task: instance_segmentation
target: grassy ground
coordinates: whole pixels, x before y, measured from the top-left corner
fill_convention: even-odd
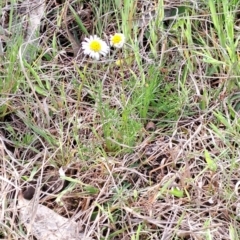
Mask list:
[[[16,205],[18,191],[28,191],[31,186],[42,192],[40,202],[65,217],[75,217],[81,224],[84,235],[96,239],[129,239],[133,240],[154,239],[225,239],[235,240],[240,238],[239,162],[240,158],[240,73],[239,54],[240,8],[238,0],[180,1],[109,0],[55,1],[47,1],[39,35],[40,43],[30,54],[24,54],[24,48],[29,44],[24,41],[27,27],[22,8],[23,1],[2,0],[0,14],[3,24],[0,28],[0,38],[3,51],[0,56],[0,147],[1,175],[0,239],[27,239],[25,229],[18,221]],[[112,49],[110,55],[96,62],[83,55],[81,43],[85,37],[95,34],[109,42],[109,36],[115,32],[123,32],[127,40],[123,49],[116,50]],[[61,166],[66,175],[61,177],[58,172]]]

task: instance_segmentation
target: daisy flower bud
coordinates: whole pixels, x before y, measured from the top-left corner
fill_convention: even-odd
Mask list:
[[[85,38],[83,44],[82,42],[82,47],[85,55],[89,55],[90,57],[94,59],[99,60],[100,56],[103,55],[103,56],[107,55],[110,49],[108,45],[107,45],[105,41],[101,40],[100,38],[95,35],[93,36],[88,37],[90,38]]]

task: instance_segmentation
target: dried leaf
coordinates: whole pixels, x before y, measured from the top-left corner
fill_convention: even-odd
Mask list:
[[[156,130],[156,126],[155,123],[154,123],[150,121],[150,122],[147,123],[146,128],[147,131],[152,131]]]
[[[44,0],[36,0],[32,1],[26,0],[21,4],[28,6],[28,12],[29,10],[28,19],[28,26],[27,26],[25,42],[26,46],[24,50],[24,54],[27,60],[31,62],[35,57],[36,51],[37,53],[37,47],[39,44],[40,39],[38,38],[39,36],[39,29],[42,17],[44,16],[45,2]]]
[[[24,199],[22,194],[19,194],[18,201],[18,205],[20,209],[19,211],[20,213],[19,218],[21,222],[26,228],[29,234],[33,235],[39,240],[78,240],[83,239],[78,231],[80,230],[78,224],[74,221],[70,219],[65,218],[56,213],[52,210],[38,203],[34,202],[34,197],[31,201]]]

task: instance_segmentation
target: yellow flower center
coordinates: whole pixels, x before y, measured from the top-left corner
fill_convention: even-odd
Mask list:
[[[112,37],[112,42],[113,44],[117,44],[121,42],[122,40],[122,39],[121,35],[117,35],[117,34]]]
[[[99,41],[98,40],[95,40],[91,41],[90,45],[90,49],[95,52],[100,52],[101,50],[101,45]]]

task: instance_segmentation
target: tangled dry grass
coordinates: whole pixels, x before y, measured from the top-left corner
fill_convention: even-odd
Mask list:
[[[1,58],[0,73],[3,80],[1,93],[0,157],[1,164],[0,239],[34,239],[19,218],[18,195],[23,192],[24,198],[42,204],[62,216],[78,222],[82,239],[164,239],[239,239],[239,163],[240,159],[239,144],[239,79],[238,62],[228,62],[224,55],[227,50],[221,45],[212,12],[204,1],[131,1],[127,4],[123,1],[46,1],[45,15],[41,20],[39,48],[32,59],[26,56],[27,63],[19,53],[24,41],[24,33],[28,27],[26,19],[21,30],[23,39],[16,44],[21,35],[11,28],[11,33],[3,39],[4,54]],[[97,64],[84,56],[81,49],[81,42],[88,32],[108,36],[120,28],[128,30],[129,45],[136,44],[139,48],[132,47],[118,54],[113,51],[114,56]],[[3,21],[2,27],[6,32],[10,25],[17,26],[17,22],[11,20],[12,15],[22,21],[26,13],[26,1],[15,1],[14,5],[6,0],[2,5],[1,17]],[[159,4],[164,6],[166,18],[155,28],[151,16],[160,9]],[[231,0],[235,8],[231,13],[234,18],[234,40],[237,42],[238,4]],[[220,1],[215,1],[220,17],[225,14]],[[121,56],[125,63],[117,67],[114,61]],[[152,29],[157,37],[156,45],[153,46]],[[236,47],[233,58],[240,50]],[[59,175],[59,169],[63,171],[63,175]],[[132,10],[126,6],[131,3]],[[128,25],[124,21],[125,15]]]

